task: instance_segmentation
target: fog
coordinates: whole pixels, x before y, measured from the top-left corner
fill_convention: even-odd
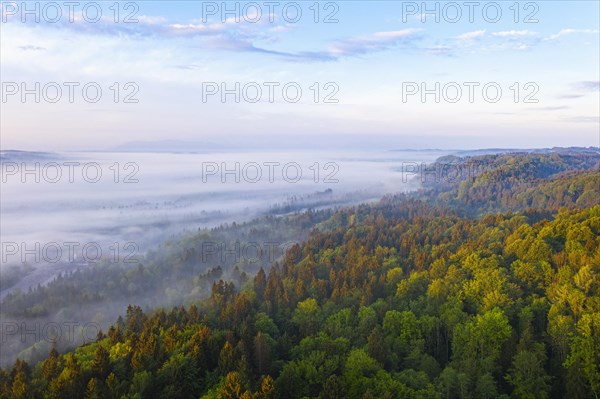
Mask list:
[[[166,237],[183,229],[219,225],[225,222],[242,221],[267,212],[276,212],[281,205],[294,203],[298,209],[328,205],[343,205],[376,199],[387,193],[407,191],[414,188],[414,183],[403,182],[402,163],[432,161],[442,152],[348,152],[335,154],[305,151],[301,152],[275,153],[264,152],[244,153],[175,154],[169,153],[85,153],[33,154],[25,159],[5,153],[2,162],[1,219],[2,243],[17,243],[24,248],[34,248],[37,242],[42,247],[48,243],[99,243],[102,247],[117,243],[135,242],[141,253]],[[2,265],[20,263],[24,256],[28,263],[36,262],[33,255],[20,254],[2,256]]]
[[[32,287],[48,284],[59,275],[90,266],[95,262],[120,264],[130,259],[144,259],[149,250],[154,252],[153,264],[161,264],[160,253],[170,251],[168,240],[202,229],[234,222],[240,223],[265,215],[280,216],[304,211],[339,207],[377,200],[386,194],[410,191],[420,187],[413,173],[403,175],[403,165],[430,162],[447,153],[441,151],[315,151],[300,150],[293,152],[132,153],[111,152],[34,153],[6,151],[2,153],[1,230],[0,300],[10,293],[26,292]],[[3,340],[16,323],[27,322],[27,328],[38,324],[76,322],[82,325],[92,322],[105,330],[121,314],[129,303],[141,305],[146,309],[188,302],[203,295],[201,284],[193,287],[193,293],[184,292],[190,287],[169,286],[154,292],[132,290],[121,297],[83,305],[76,303],[48,308],[45,317],[14,318],[1,311]],[[28,352],[34,346],[44,355],[49,340],[25,342],[15,333],[4,345],[1,364],[13,362],[15,356],[35,356]],[[261,232],[257,240],[303,240],[300,232],[292,228],[288,231]],[[253,237],[250,230],[226,238],[243,241]],[[205,273],[211,265],[199,265],[196,275]],[[252,274],[258,266],[251,266],[244,271]],[[67,343],[73,345],[83,342],[78,339]],[[224,268],[225,278],[232,271]]]

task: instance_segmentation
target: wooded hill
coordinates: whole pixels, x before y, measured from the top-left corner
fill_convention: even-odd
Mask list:
[[[376,203],[327,213],[298,215],[298,220],[314,227],[303,244],[289,250],[285,257],[241,278],[221,269],[210,282],[210,297],[170,309],[144,310],[132,302],[116,323],[94,341],[63,354],[51,349],[45,359],[32,365],[20,360],[0,374],[0,397],[17,398],[407,398],[597,398],[600,393],[600,193],[599,154],[513,154],[454,159],[450,162],[487,162],[487,170],[462,180],[427,183],[421,192],[387,197]],[[190,279],[184,270],[193,270],[198,259],[189,238],[161,249],[153,270],[146,265],[127,271],[128,283],[172,276]],[[15,312],[54,298],[52,285],[21,296],[3,301]],[[83,291],[72,276],[54,284],[71,284],[75,301]]]

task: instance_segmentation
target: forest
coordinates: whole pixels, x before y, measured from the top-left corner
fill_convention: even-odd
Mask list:
[[[550,398],[597,399],[600,395],[600,152],[556,152],[548,153],[520,153],[442,158],[427,170],[437,171],[418,192],[386,196],[377,202],[347,208],[302,212],[284,217],[268,216],[249,223],[187,233],[163,244],[135,265],[98,266],[74,271],[46,285],[9,295],[2,300],[2,313],[15,320],[33,320],[50,315],[63,317],[84,307],[98,311],[111,299],[123,302],[119,317],[90,341],[74,346],[41,342],[26,348],[2,338],[2,346],[18,353],[15,362],[0,369],[0,398],[203,398],[207,399],[370,398],[476,399],[499,398],[541,399]],[[275,259],[261,258],[258,262],[205,255],[203,242],[285,242],[297,240]],[[443,171],[467,166],[471,172],[451,177]]]

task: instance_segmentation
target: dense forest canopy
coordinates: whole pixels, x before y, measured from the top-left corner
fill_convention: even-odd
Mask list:
[[[544,154],[510,154],[438,159],[438,165],[476,163],[486,166],[468,176],[425,181],[423,191],[387,197],[378,202],[334,211],[306,212],[286,218],[268,218],[245,225],[196,232],[165,244],[137,266],[94,267],[63,276],[47,286],[5,297],[2,311],[14,318],[33,318],[70,309],[73,303],[102,306],[103,301],[118,294],[125,301],[145,292],[172,293],[166,305],[155,299],[142,303],[131,301],[116,322],[90,342],[69,351],[46,344],[32,349],[42,353],[0,370],[0,397],[11,398],[416,398],[598,398],[600,392],[600,157],[599,153],[556,153]],[[311,232],[278,259],[249,264],[246,260],[203,259],[200,245],[207,240],[232,240],[232,229],[239,229],[242,243],[265,239],[281,242],[300,232]]]

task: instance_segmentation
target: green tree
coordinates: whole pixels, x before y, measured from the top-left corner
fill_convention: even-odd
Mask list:
[[[454,360],[460,371],[464,372],[471,376],[479,376],[487,372],[493,372],[496,368],[496,361],[500,354],[501,348],[504,343],[511,335],[511,327],[505,314],[498,307],[494,309],[476,317],[464,325],[458,325],[455,330],[452,346],[454,356]]]
[[[192,358],[181,353],[177,353],[169,358],[156,373],[158,382],[163,386],[161,396],[166,399],[175,397],[184,399],[189,398],[195,398],[197,393],[200,389],[200,378],[196,364]]]
[[[317,301],[313,298],[309,298],[299,303],[293,315],[292,321],[297,324],[303,337],[313,335],[316,333],[319,320],[319,307]]]
[[[151,372],[147,371],[141,371],[135,373],[132,378],[129,392],[131,396],[137,394],[142,398],[150,396],[153,386],[153,377]]]
[[[485,373],[478,378],[475,387],[475,396],[479,399],[490,399],[498,397],[496,382],[495,378],[489,373]]]
[[[349,397],[354,398],[360,398],[373,384],[373,378],[381,368],[377,361],[369,356],[363,349],[355,349],[349,354],[344,367],[344,384]]]
[[[330,376],[325,383],[321,392],[318,399],[342,399],[346,398],[346,397],[343,385],[339,377],[334,374]]]
[[[389,348],[384,336],[379,325],[372,330],[367,339],[367,348],[369,356],[370,356],[376,360],[384,367],[388,364]]]
[[[107,377],[110,370],[110,361],[108,352],[102,345],[98,345],[95,352],[92,367],[92,372],[94,373],[95,377],[99,378],[103,381]]]
[[[590,388],[597,399],[600,394],[600,312],[584,314],[577,324],[577,336],[574,337],[571,347],[571,352],[565,364],[566,368],[578,363],[590,387]]]
[[[73,353],[67,353],[64,358],[64,366],[58,377],[51,381],[49,388],[50,396],[56,398],[73,399],[81,397],[86,388],[85,382],[83,381],[79,364]]]
[[[505,379],[514,387],[513,396],[520,399],[548,399],[550,390],[550,377],[545,373],[544,365],[546,357],[543,345],[537,346],[534,351],[521,351],[516,354],[513,360],[512,367]]]
[[[119,380],[115,374],[111,372],[106,379],[105,384],[107,390],[108,398],[113,399],[118,399],[120,396],[121,385]]]
[[[263,335],[260,331],[256,335],[254,341],[254,357],[257,371],[259,375],[263,375],[269,373],[270,369],[271,361],[271,347],[268,340],[268,336]]]

